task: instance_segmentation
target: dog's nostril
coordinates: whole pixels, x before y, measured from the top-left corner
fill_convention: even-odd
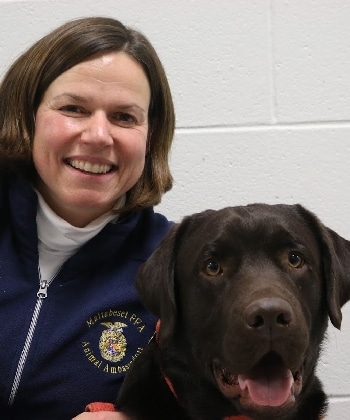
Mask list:
[[[264,325],[264,320],[263,316],[257,315],[255,316],[254,316],[249,320],[248,321],[248,325],[254,328],[258,328]]]
[[[289,325],[292,320],[292,317],[290,312],[288,310],[287,312],[283,312],[279,314],[278,315],[276,319],[277,322],[275,323],[282,325]]]
[[[266,298],[255,301],[246,308],[245,313],[245,319],[247,326],[255,330],[270,331],[274,331],[277,327],[277,329],[288,326],[292,322],[293,316],[292,306],[285,300],[278,298]]]

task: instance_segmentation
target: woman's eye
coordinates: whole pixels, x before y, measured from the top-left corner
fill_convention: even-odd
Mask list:
[[[221,266],[218,262],[214,260],[211,260],[207,262],[204,268],[205,273],[210,276],[215,276],[221,274],[223,271]]]
[[[113,120],[117,122],[119,124],[127,126],[135,125],[137,123],[137,119],[132,115],[127,113],[118,113],[113,116]]]
[[[65,105],[60,108],[61,111],[68,113],[72,113],[74,114],[78,113],[82,113],[85,111],[78,106],[74,105]]]
[[[288,261],[289,265],[293,268],[301,268],[304,264],[304,257],[300,254],[296,252],[290,252],[288,256]]]

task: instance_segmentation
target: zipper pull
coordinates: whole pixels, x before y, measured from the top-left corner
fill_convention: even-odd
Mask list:
[[[48,281],[46,280],[40,280],[39,292],[38,290],[37,295],[37,297],[43,299],[47,297]]]

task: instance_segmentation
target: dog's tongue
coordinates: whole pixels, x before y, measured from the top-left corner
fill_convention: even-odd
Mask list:
[[[255,368],[251,375],[239,375],[238,378],[239,385],[242,390],[247,388],[251,399],[258,405],[267,406],[280,406],[287,401],[291,394],[291,390],[294,380],[291,371],[282,365],[277,366],[261,367]]]

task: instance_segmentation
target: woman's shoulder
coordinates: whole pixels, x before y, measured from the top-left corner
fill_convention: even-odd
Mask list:
[[[138,245],[136,247],[141,254],[148,255],[158,246],[160,242],[170,229],[174,222],[168,220],[166,216],[157,212],[152,208],[147,208],[135,212],[127,218],[126,224],[129,225],[128,231],[129,229],[128,241],[129,241]]]
[[[162,236],[169,231],[169,230],[174,223],[171,221],[164,215],[155,211],[153,208],[148,208],[143,211],[142,223],[143,223],[145,230],[151,233],[155,234],[159,233]]]
[[[30,182],[26,179],[11,172],[0,172],[0,203],[2,204],[7,203],[10,199],[11,196],[13,200],[28,200],[36,202],[36,194]]]

